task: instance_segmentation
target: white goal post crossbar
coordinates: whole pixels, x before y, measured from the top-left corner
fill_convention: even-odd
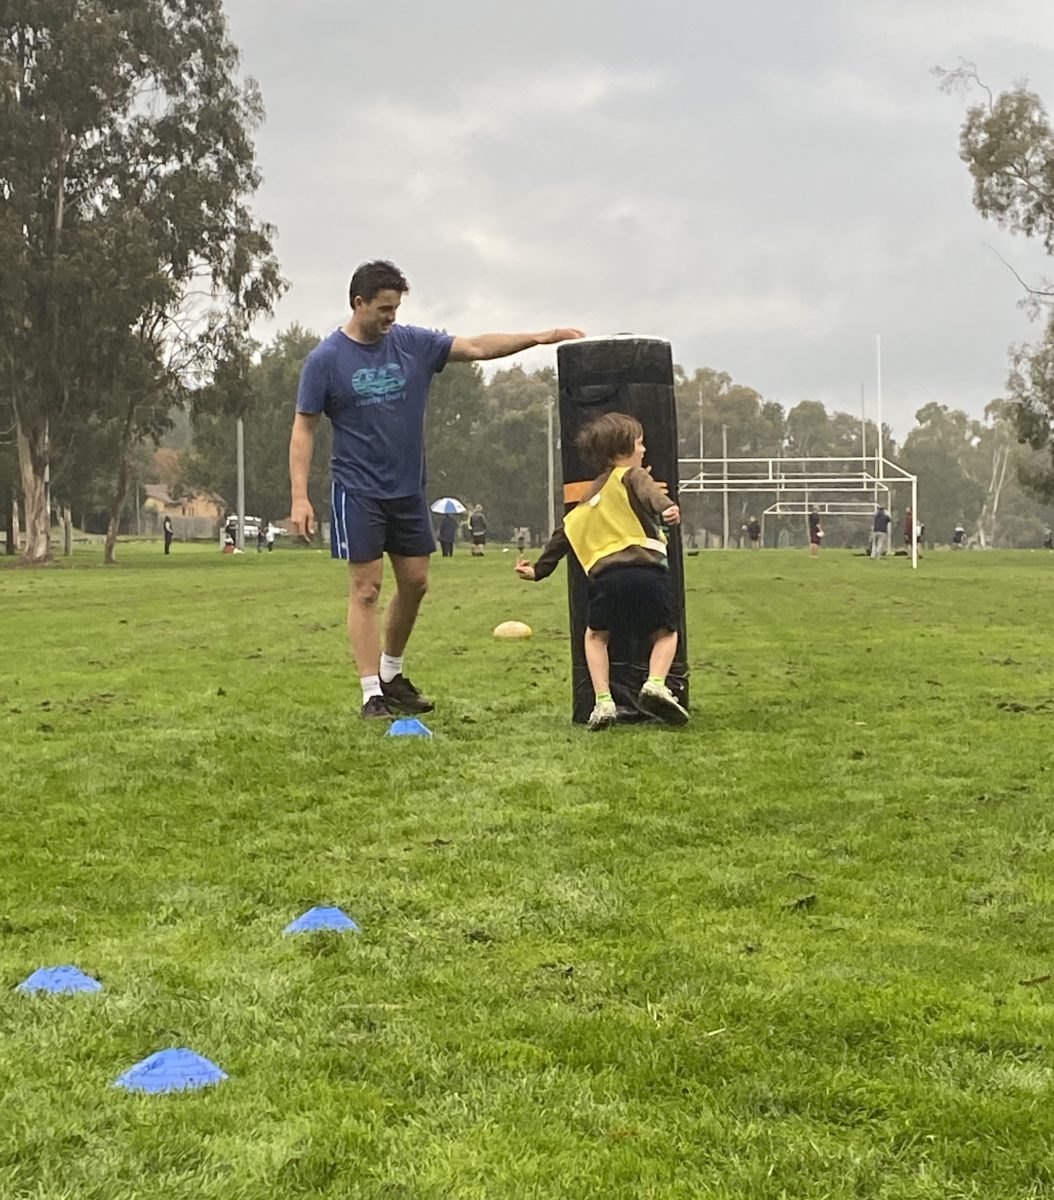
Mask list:
[[[912,569],[918,569],[918,531],[917,477],[890,460],[876,455],[867,457],[679,458],[679,494],[723,494],[725,510],[725,530],[724,545],[728,545],[728,498],[729,494],[775,493],[776,501],[765,510],[765,515],[806,515],[811,505],[829,515],[862,515],[873,510],[880,491],[888,499],[892,485],[910,485],[914,535],[910,546]],[[872,500],[850,500],[849,496],[869,493]],[[805,494],[805,500],[790,499],[794,494]],[[837,501],[818,498],[826,495],[837,496]]]

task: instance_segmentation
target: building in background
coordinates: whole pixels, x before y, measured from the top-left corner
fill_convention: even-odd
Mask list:
[[[171,519],[175,538],[182,541],[198,539],[206,540],[215,539],[227,509],[226,502],[217,494],[204,490],[194,490],[174,499],[165,484],[149,483],[144,485],[146,496],[142,506],[143,534],[147,536],[159,534],[165,515]]]

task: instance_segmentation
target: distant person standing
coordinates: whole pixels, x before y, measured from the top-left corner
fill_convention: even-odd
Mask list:
[[[268,520],[265,526],[265,537],[267,549],[269,553],[273,551],[275,540],[275,529]]]
[[[963,550],[965,547],[965,529],[961,524],[957,524],[953,532],[951,543],[954,550]]]
[[[761,526],[756,517],[750,517],[747,527],[747,532],[750,543],[751,550],[758,550],[761,546]]]
[[[912,511],[909,507],[906,511],[903,528],[903,538],[904,544],[910,554],[912,542],[914,524]]]
[[[476,504],[473,509],[468,522],[472,543],[472,556],[483,556],[485,547],[488,527],[482,505]]]
[[[174,534],[173,524],[170,517],[166,514],[163,520],[164,554],[169,556]]]
[[[824,534],[820,520],[820,514],[814,505],[810,510],[808,516],[809,541],[810,556],[817,558]]]
[[[452,513],[445,513],[440,520],[438,538],[441,548],[442,557],[452,557],[458,529],[457,517]]]
[[[266,529],[264,524],[262,521],[258,527],[256,540],[257,544],[257,554],[261,553],[266,543]]]
[[[889,527],[891,523],[891,518],[885,507],[880,505],[876,510],[873,520],[871,547],[871,557],[876,560],[885,556],[889,550]]]

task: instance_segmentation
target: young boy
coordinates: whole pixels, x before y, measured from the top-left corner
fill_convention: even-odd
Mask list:
[[[589,729],[598,730],[614,724],[618,712],[610,691],[608,645],[611,629],[632,624],[653,636],[648,676],[639,695],[640,706],[669,724],[684,725],[689,716],[665,683],[677,649],[677,620],[668,570],[666,540],[659,523],[679,524],[680,510],[642,468],[645,448],[642,425],[634,418],[624,413],[607,413],[583,428],[575,440],[580,454],[592,469],[601,471],[581,503],[565,517],[533,566],[519,557],[515,570],[526,581],[546,578],[570,549],[587,574],[589,605],[584,647],[586,661],[595,694],[595,706],[588,720]]]

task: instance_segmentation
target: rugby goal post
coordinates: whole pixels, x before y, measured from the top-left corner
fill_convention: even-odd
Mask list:
[[[892,461],[877,455],[862,457],[679,458],[679,494],[721,494],[724,499],[723,547],[729,547],[728,496],[754,493],[776,497],[764,510],[762,516],[806,515],[813,506],[822,514],[871,517],[877,504],[884,501],[887,508],[893,486],[911,486],[912,535],[910,550],[912,570],[918,567],[918,478]]]

